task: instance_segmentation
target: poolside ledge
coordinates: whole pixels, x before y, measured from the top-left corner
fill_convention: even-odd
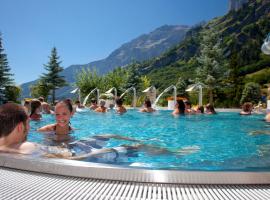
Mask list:
[[[63,175],[65,176],[98,179],[121,181],[126,181],[150,183],[159,183],[182,184],[270,184],[270,172],[245,172],[223,171],[191,171],[169,170],[154,170],[129,167],[122,167],[114,165],[102,164],[62,159],[55,159],[35,158],[28,156],[5,154],[0,154],[0,167],[16,169],[29,171],[50,174]]]

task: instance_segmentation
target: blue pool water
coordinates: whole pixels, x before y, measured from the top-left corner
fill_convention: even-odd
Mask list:
[[[128,110],[128,112],[122,115],[115,114],[114,112],[109,112],[105,114],[88,111],[75,114],[71,121],[72,127],[76,129],[70,136],[76,140],[106,133],[115,134],[134,138],[140,140],[145,144],[161,148],[165,148],[173,152],[181,150],[179,153],[170,153],[159,155],[148,153],[144,151],[139,151],[135,155],[110,162],[117,165],[139,167],[154,169],[200,170],[207,170],[211,171],[220,170],[249,171],[270,171],[270,135],[265,134],[251,135],[252,132],[270,132],[270,125],[263,121],[263,115],[240,116],[238,113],[230,112],[219,113],[216,115],[189,115],[177,117],[172,116],[170,111],[160,111],[150,114],[137,112],[137,110]],[[37,128],[49,123],[54,123],[54,116],[50,115],[43,115],[42,121],[38,122],[31,122],[31,130],[28,137],[30,141],[41,143],[48,143],[48,138],[46,134],[35,132]],[[134,142],[112,139],[106,144],[106,147],[115,147],[124,144],[134,144]]]

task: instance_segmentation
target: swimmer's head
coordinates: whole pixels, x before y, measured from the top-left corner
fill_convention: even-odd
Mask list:
[[[21,127],[15,130],[17,130],[16,137],[14,138],[14,142],[23,142],[26,140],[27,134],[30,128],[29,125],[29,120],[27,115],[23,107],[20,105],[13,103],[6,103],[8,104],[1,105],[0,108],[0,138],[9,136],[14,131],[17,126]]]
[[[101,99],[99,103],[101,107],[102,106],[105,106],[106,102],[104,99]]]
[[[41,112],[41,102],[37,99],[33,99],[31,102],[31,112],[30,116],[35,113],[38,114],[42,113]]]
[[[124,101],[120,98],[117,98],[115,101],[117,106],[122,106],[123,102]]]
[[[61,101],[59,102],[58,102],[55,108],[55,116],[57,124],[62,127],[67,126],[69,126],[70,120],[73,114],[73,109],[71,104],[67,101]]]
[[[73,107],[70,101],[66,100],[65,100],[58,102],[56,105],[55,109],[56,109],[61,106],[67,107],[66,108],[71,114],[73,111]]]

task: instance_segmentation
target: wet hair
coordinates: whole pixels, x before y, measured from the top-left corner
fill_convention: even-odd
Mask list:
[[[105,106],[106,102],[104,99],[100,99],[100,103],[99,101],[100,106]]]
[[[121,106],[123,104],[123,100],[120,98],[118,98],[115,100],[116,104]]]
[[[68,102],[72,105],[73,104],[72,100],[70,98],[66,98],[68,99],[63,100]]]
[[[243,111],[246,112],[251,112],[252,108],[252,103],[248,102],[245,102],[242,107]]]
[[[146,99],[144,103],[148,109],[149,108],[151,107],[151,101],[148,99]]]
[[[207,111],[208,110],[214,114],[216,114],[216,112],[213,105],[211,104],[207,104],[206,107]]]
[[[25,100],[24,103],[24,107],[26,105],[30,105],[30,101],[29,100]]]
[[[40,107],[41,106],[41,102],[37,99],[33,99],[31,102],[31,112],[30,117],[35,113],[36,109]]]
[[[63,104],[67,107],[71,114],[73,111],[73,107],[71,103],[68,99],[65,100],[59,101],[56,105],[56,106],[62,104]]]
[[[91,99],[91,103],[92,103],[95,104],[93,103],[97,104],[97,100],[95,99]]]
[[[202,114],[204,113],[204,107],[203,106],[199,106],[198,109],[198,111],[199,109]]]
[[[55,100],[53,104],[55,107],[59,101],[57,100]]]
[[[190,101],[186,101],[184,102],[186,106],[190,106],[191,108],[191,102]]]
[[[178,108],[180,114],[185,114],[185,102],[184,104],[183,100],[177,100]]]
[[[44,98],[43,97],[39,97],[38,99],[40,102],[44,102]]]
[[[23,107],[20,105],[13,103],[6,103],[8,104],[1,105],[0,108],[0,138],[6,136],[8,136],[20,122],[23,122],[25,125],[28,118],[28,117]]]
[[[80,104],[80,102],[81,101],[77,100],[76,99],[75,104]]]

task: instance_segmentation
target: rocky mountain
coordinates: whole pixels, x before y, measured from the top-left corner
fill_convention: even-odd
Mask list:
[[[249,1],[247,0],[229,0],[229,10],[232,11],[237,11],[242,8],[243,5]]]
[[[127,65],[135,61],[143,61],[151,59],[164,53],[184,39],[186,33],[189,29],[189,26],[171,25],[164,25],[147,34],[144,34],[127,43],[124,44],[120,47],[111,53],[107,58],[89,63],[84,65],[72,65],[68,67],[63,71],[61,75],[65,76],[66,80],[71,84],[75,82],[76,74],[83,68],[96,69],[100,75],[105,74],[117,67]],[[30,97],[30,92],[29,87],[37,81],[30,81],[32,82],[25,83],[21,85],[23,92],[22,97]],[[68,96],[68,92],[71,90],[71,86],[59,89],[56,94],[58,98]]]

